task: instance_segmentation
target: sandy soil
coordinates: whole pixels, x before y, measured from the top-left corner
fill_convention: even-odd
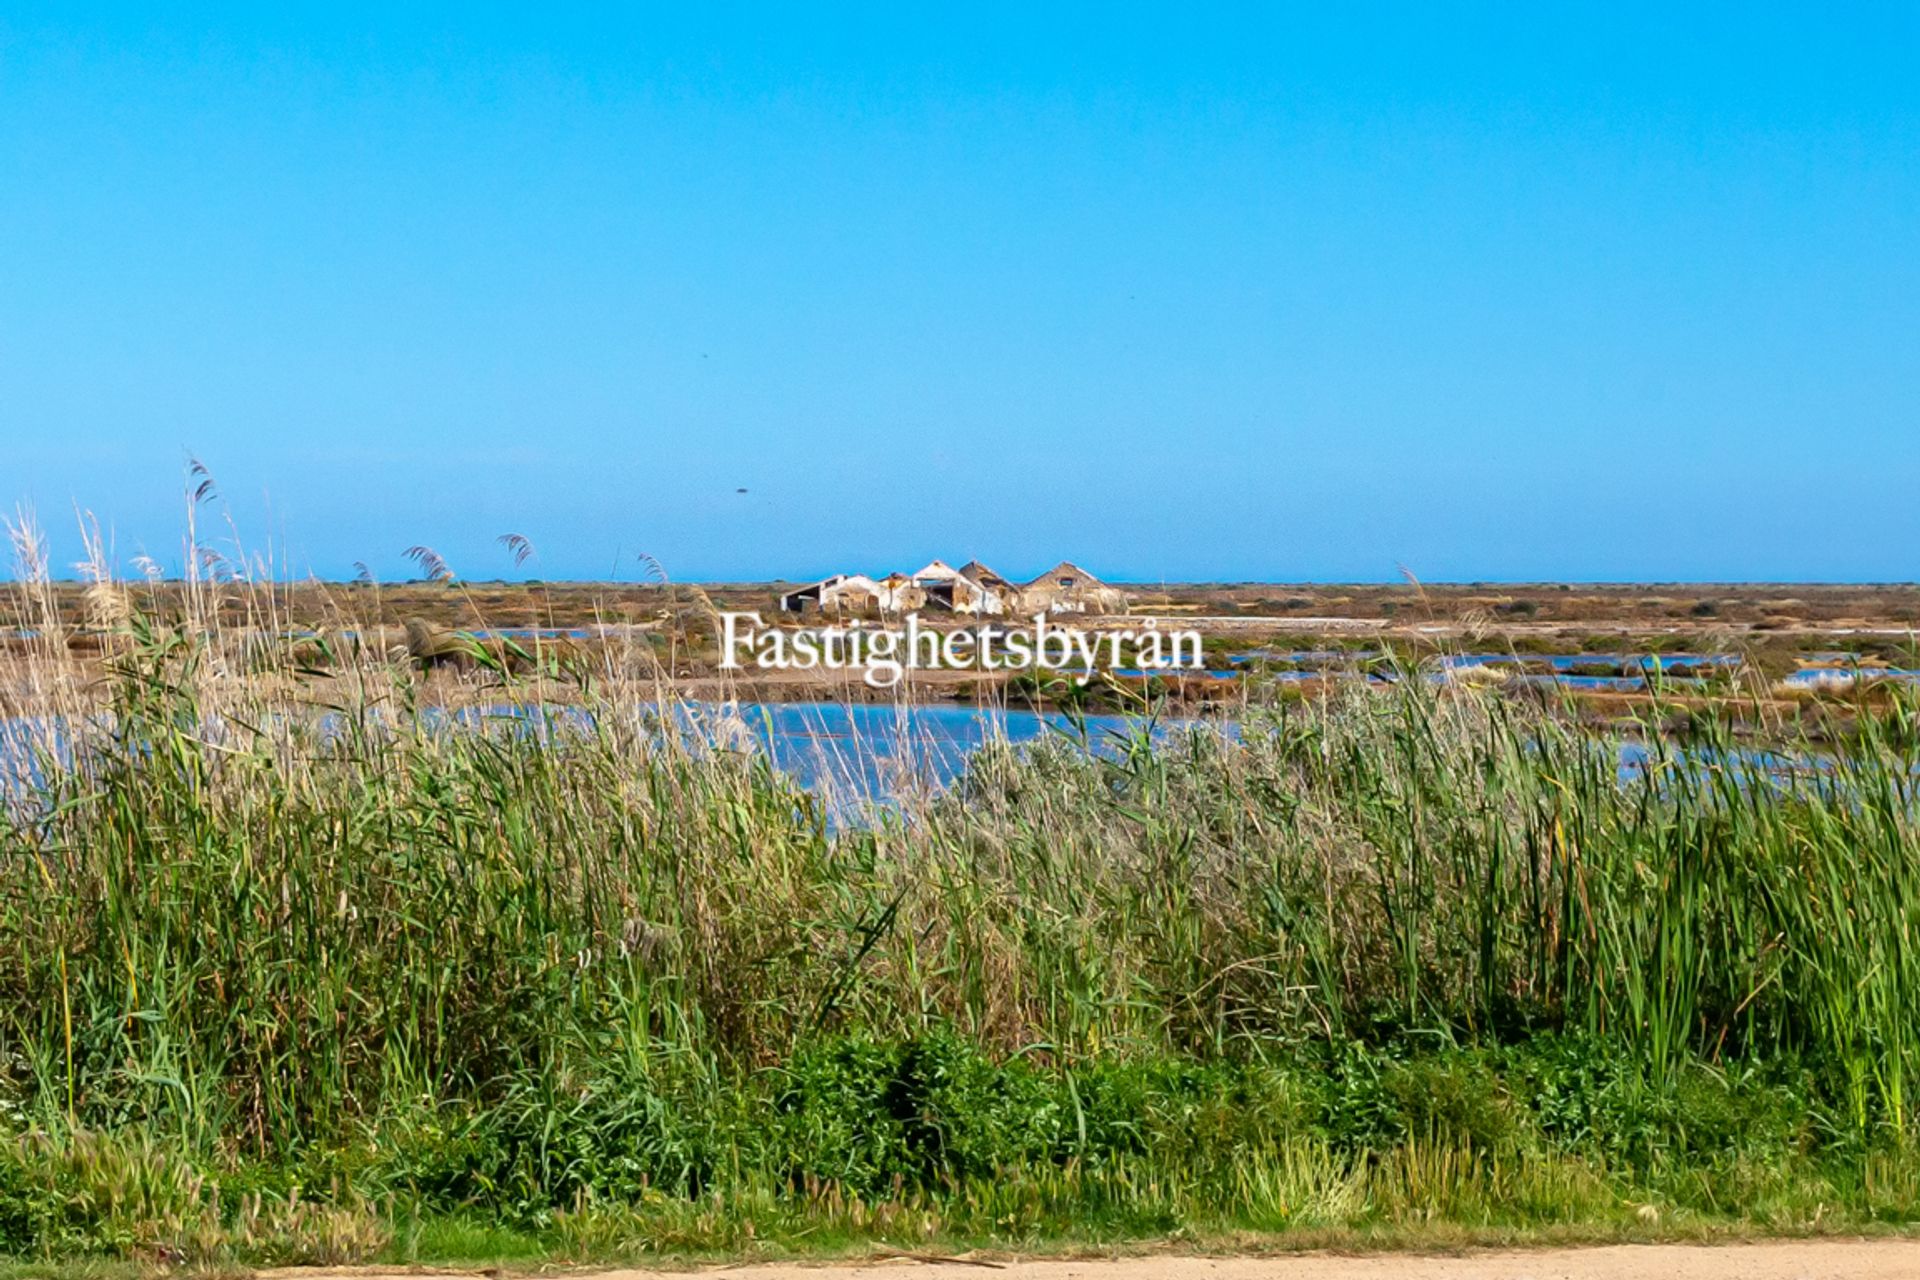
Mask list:
[[[627,1270],[592,1273],[591,1280],[645,1280],[666,1275],[723,1277],[727,1280],[888,1280],[892,1277],[995,1275],[1014,1280],[1640,1280],[1920,1280],[1920,1239],[1839,1240],[1835,1239],[1712,1245],[1640,1245],[1478,1252],[1457,1256],[1368,1255],[1355,1257],[1309,1254],[1251,1258],[1173,1256],[1020,1261],[890,1258],[861,1263],[753,1265],[674,1272]],[[355,1269],[345,1271],[286,1270],[264,1274],[286,1280],[410,1280],[410,1272]]]

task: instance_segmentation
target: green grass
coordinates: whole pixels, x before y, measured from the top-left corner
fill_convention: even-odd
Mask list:
[[[848,828],[752,754],[709,751],[659,727],[628,672],[571,673],[592,728],[545,710],[545,677],[493,672],[523,717],[456,732],[416,712],[417,677],[373,662],[319,681],[227,664],[215,638],[133,620],[93,710],[51,700],[79,741],[44,739],[34,774],[15,783],[0,852],[0,1255],[212,1264],[423,1258],[569,1259],[1152,1240],[1542,1238],[1906,1224],[1920,1199],[1912,1092],[1920,1038],[1914,708],[1890,699],[1815,770],[1759,783],[1719,721],[1695,715],[1686,751],[1655,738],[1648,776],[1622,783],[1613,742],[1540,705],[1416,683],[1252,709],[1239,742],[1209,732],[980,754],[961,786]]]

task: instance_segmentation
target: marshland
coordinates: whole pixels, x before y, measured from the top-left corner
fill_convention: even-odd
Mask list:
[[[82,586],[51,583],[36,531],[21,526],[0,693],[0,1255],[160,1265],[630,1257],[1055,1247],[1133,1240],[1297,1244],[1692,1236],[1908,1225],[1920,1210],[1920,812],[1920,699],[1893,679],[1789,696],[1726,677],[1683,689],[1659,679],[1601,714],[1560,686],[1449,672],[1545,662],[1527,641],[1435,654],[1333,652],[1399,679],[1260,680],[1272,668],[1316,669],[1269,619],[1233,651],[1254,674],[1205,707],[1145,685],[1116,688],[1112,706],[945,707],[975,728],[958,737],[906,706],[782,713],[683,677],[706,646],[713,594],[657,582],[621,628],[555,606],[561,591],[514,587],[538,603],[489,623],[479,587],[443,581],[394,590],[434,598],[455,648],[426,653],[376,585],[285,584],[235,571],[126,584],[96,557]]]

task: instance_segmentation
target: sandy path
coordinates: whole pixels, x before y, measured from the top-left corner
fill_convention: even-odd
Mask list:
[[[972,1263],[951,1258],[936,1265],[903,1258],[848,1264],[777,1263],[673,1272],[622,1270],[588,1273],[587,1280],[650,1280],[671,1275],[736,1280],[890,1280],[894,1277],[998,1276],[1013,1280],[1641,1280],[1920,1280],[1920,1239],[1774,1241],[1727,1245],[1637,1245],[1478,1252],[1460,1256],[1367,1255],[1354,1257],[1311,1254],[1248,1258],[1164,1256]],[[419,1274],[370,1268],[345,1271],[287,1270],[265,1274],[286,1280],[419,1280]]]

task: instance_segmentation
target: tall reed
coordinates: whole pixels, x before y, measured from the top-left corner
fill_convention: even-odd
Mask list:
[[[706,1186],[743,1149],[673,1125],[726,1097],[784,1097],[767,1079],[811,1060],[856,1075],[866,1046],[961,1043],[985,1062],[1028,1062],[1061,1074],[1064,1115],[1047,1159],[1073,1161],[1099,1144],[1082,1089],[1114,1064],[1178,1062],[1256,1071],[1309,1057],[1337,1065],[1349,1046],[1503,1046],[1570,1034],[1607,1047],[1656,1091],[1704,1064],[1802,1063],[1857,1147],[1905,1146],[1920,1038],[1915,707],[1897,699],[1834,750],[1783,737],[1762,754],[1709,715],[1680,743],[1646,727],[1600,734],[1539,703],[1417,681],[1247,709],[1235,728],[1170,726],[979,752],[960,781],[845,824],[756,752],[690,729],[638,652],[427,679],[398,655],[343,647],[321,671],[280,636],[260,599],[236,613],[223,582],[202,582],[168,615],[134,589],[92,658],[75,658],[49,596],[28,582],[19,609],[38,624],[0,676],[10,731],[0,752],[0,1124],[50,1133],[134,1132],[224,1161],[298,1161],[443,1116],[523,1117],[520,1176],[557,1204],[604,1153],[568,1153],[569,1116],[598,1115],[638,1161],[634,1186]],[[918,1090],[964,1070],[915,1049],[886,1068]],[[843,1137],[802,1141],[760,1171],[799,1187],[842,1174],[783,1163]],[[609,1076],[642,1084],[627,1111],[605,1112]]]
[[[0,1030],[13,1089],[81,1124],[139,1116],[205,1139],[242,1134],[259,1149],[301,1141],[405,1097],[486,1091],[527,1070],[561,1076],[608,1052],[643,1066],[664,1056],[738,1066],[780,1061],[826,1027],[901,1037],[951,1025],[999,1054],[1042,1049],[1061,1060],[1144,1051],[1255,1059],[1300,1042],[1421,1036],[1467,1044],[1570,1028],[1630,1045],[1656,1078],[1685,1060],[1795,1051],[1830,1072],[1858,1127],[1905,1130],[1919,1028],[1913,720],[1907,707],[1829,756],[1793,749],[1764,760],[1709,725],[1683,749],[1656,739],[1643,771],[1622,777],[1618,742],[1497,696],[1413,685],[1251,711],[1231,738],[1209,728],[1084,748],[1068,742],[982,752],[959,785],[847,830],[757,754],[714,750],[647,702],[543,703],[531,685],[495,691],[495,714],[462,726],[421,710],[404,670],[327,706],[289,679],[247,704],[202,702],[203,643],[133,624],[98,707],[17,742],[0,865]]]

